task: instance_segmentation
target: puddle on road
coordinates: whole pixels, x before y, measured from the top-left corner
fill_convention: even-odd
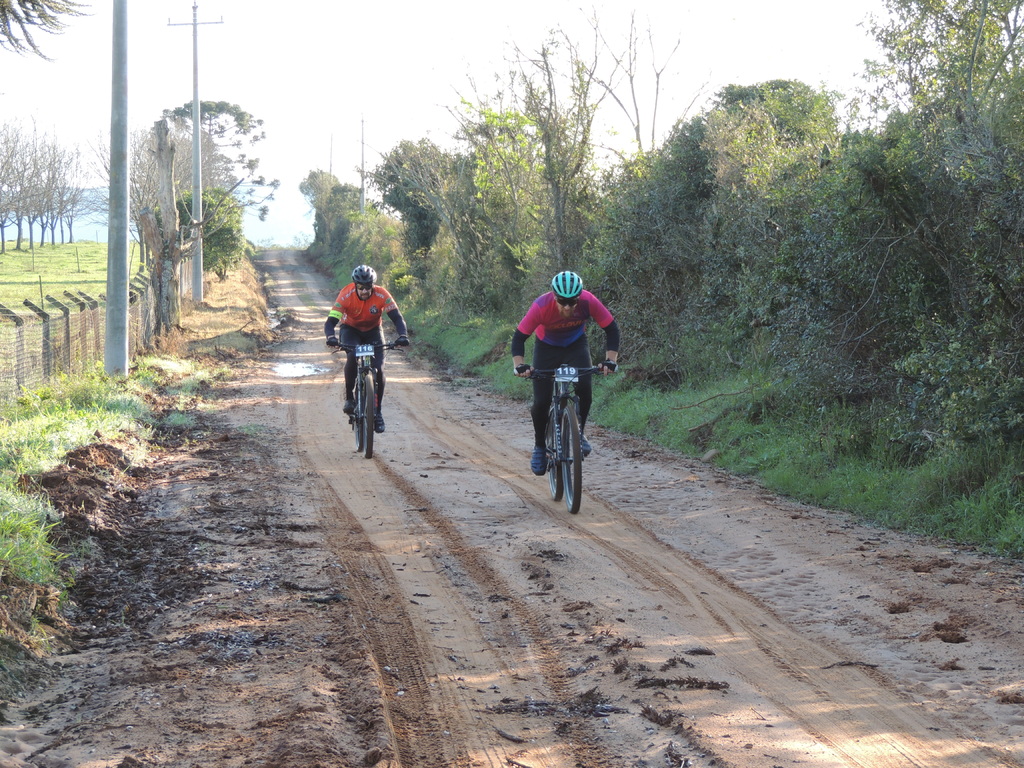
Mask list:
[[[282,363],[277,365],[273,368],[273,372],[278,376],[290,378],[309,376],[325,372],[330,369],[324,367],[301,363]]]

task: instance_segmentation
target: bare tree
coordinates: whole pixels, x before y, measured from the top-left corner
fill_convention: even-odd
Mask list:
[[[658,60],[653,32],[649,27],[646,32],[647,45],[650,55],[650,82],[645,85],[641,65],[645,57],[641,49],[641,34],[636,25],[635,14],[631,14],[628,34],[624,51],[607,39],[596,18],[590,22],[604,50],[616,64],[608,77],[595,75],[594,80],[618,106],[631,125],[637,149],[640,153],[654,149],[657,138],[657,122],[663,75],[669,63],[681,44],[679,38],[663,61]],[[688,112],[702,94],[697,92],[683,114]],[[645,122],[649,122],[648,142],[645,147]],[[650,103],[648,116],[642,104],[648,99]],[[644,93],[649,94],[645,100]]]
[[[16,202],[20,191],[21,176],[19,158],[22,136],[20,127],[9,123],[0,126],[0,253],[6,253],[6,229],[15,223]]]

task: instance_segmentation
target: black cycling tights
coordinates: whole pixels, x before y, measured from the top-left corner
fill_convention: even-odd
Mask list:
[[[567,347],[558,347],[535,340],[532,366],[536,369],[547,370],[554,369],[561,365],[569,365],[579,368],[585,368],[591,365],[588,343],[585,335]],[[530,410],[535,432],[535,446],[544,446],[548,416],[554,385],[553,378],[535,378],[533,382],[534,399]],[[580,403],[580,422],[581,432],[585,425],[592,402],[592,376],[582,376],[577,384],[576,390]]]

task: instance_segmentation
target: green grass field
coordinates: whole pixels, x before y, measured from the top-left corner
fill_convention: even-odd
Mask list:
[[[61,300],[64,290],[81,291],[95,299],[106,293],[107,265],[107,244],[88,241],[66,244],[36,246],[33,250],[28,250],[24,243],[22,251],[16,251],[14,241],[7,241],[5,253],[0,254],[0,304],[19,311],[24,308],[23,302],[26,298],[39,306],[43,296],[50,295]],[[130,271],[133,277],[138,270],[138,244],[131,243]]]

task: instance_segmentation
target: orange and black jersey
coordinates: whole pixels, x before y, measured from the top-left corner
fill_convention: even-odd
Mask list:
[[[385,314],[392,320],[399,335],[407,335],[406,324],[393,297],[385,288],[375,285],[369,298],[365,300],[358,297],[355,283],[350,283],[340,291],[325,323],[325,335],[333,336],[335,327],[339,322],[363,332],[379,327]]]

